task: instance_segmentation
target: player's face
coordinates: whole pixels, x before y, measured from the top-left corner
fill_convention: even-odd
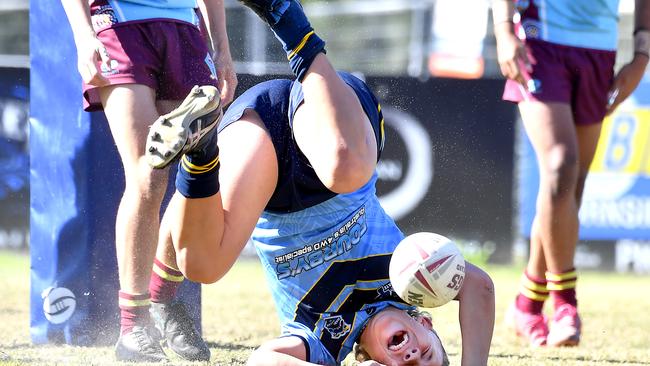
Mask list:
[[[444,352],[441,342],[432,329],[432,325],[428,319],[422,317],[414,318],[408,315],[405,311],[393,308],[387,308],[372,318],[360,338],[360,342],[372,360],[388,366],[416,365],[423,366],[443,366]]]

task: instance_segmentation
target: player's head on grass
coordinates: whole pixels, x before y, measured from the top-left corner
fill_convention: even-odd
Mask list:
[[[433,329],[431,317],[427,312],[407,311],[390,307],[379,313],[369,320],[364,330],[358,340],[355,349],[355,360],[362,362],[370,359],[387,366],[398,365],[443,366],[449,365],[448,358],[440,339]]]

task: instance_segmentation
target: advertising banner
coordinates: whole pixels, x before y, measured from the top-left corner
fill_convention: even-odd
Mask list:
[[[31,195],[30,203],[31,235],[31,303],[30,335],[34,343],[64,343],[76,345],[105,345],[115,343],[119,332],[118,285],[115,245],[115,220],[118,206],[124,186],[124,175],[117,151],[104,116],[100,113],[91,114],[82,111],[81,81],[76,66],[76,52],[71,32],[60,2],[37,0],[30,2],[31,76],[30,169]],[[181,287],[179,298],[186,304],[196,322],[200,325],[200,285],[185,281]]]
[[[22,68],[10,68],[0,67],[0,230],[0,249],[26,249],[29,241],[29,161],[28,138],[29,98],[29,70]]]

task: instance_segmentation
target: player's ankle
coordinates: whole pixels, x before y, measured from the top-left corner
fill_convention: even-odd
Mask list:
[[[220,187],[219,182],[219,176],[220,162],[217,148],[216,156],[210,161],[202,165],[192,164],[191,157],[184,155],[179,163],[178,170],[176,177],[176,187],[177,191],[187,198],[203,198],[212,196],[219,192]]]
[[[309,68],[314,58],[320,53],[325,51],[325,42],[315,33],[300,4],[296,1],[287,1],[288,6],[282,6],[282,13],[277,22],[270,25],[276,37],[281,43],[287,55],[293,73],[301,80]]]

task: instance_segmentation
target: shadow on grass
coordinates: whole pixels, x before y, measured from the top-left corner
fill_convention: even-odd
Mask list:
[[[544,359],[551,361],[565,361],[572,360],[570,361],[593,362],[604,362],[612,364],[628,364],[632,363],[642,365],[650,365],[650,361],[631,361],[627,360],[605,359],[593,359],[588,357],[578,356],[568,356],[564,357],[554,356],[545,356]],[[490,359],[501,358],[505,359],[510,358],[524,360],[531,360],[535,358],[529,355],[513,354],[490,354]]]
[[[222,342],[215,342],[209,341],[205,343],[207,344],[209,348],[217,348],[232,351],[251,350],[251,351],[256,348],[247,345],[230,343]]]
[[[3,344],[1,345],[3,350],[20,349],[38,348],[39,346],[38,345],[34,345],[30,343],[13,343],[9,344]]]

